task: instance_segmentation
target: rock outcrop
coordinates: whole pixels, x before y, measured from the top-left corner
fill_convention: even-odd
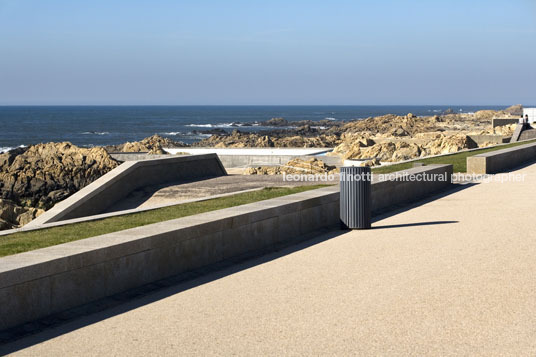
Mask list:
[[[32,145],[26,149],[19,149],[0,155],[0,198],[9,199],[22,206],[46,209],[100,177],[118,165],[103,148],[98,147],[92,148],[80,148],[67,142]]]
[[[504,110],[507,113],[511,115],[517,116],[521,116],[523,113],[523,105],[519,104],[517,104],[509,107]]]
[[[202,147],[233,148],[238,148],[255,147],[259,148],[278,147],[295,147],[299,148],[320,147],[332,147],[341,142],[337,135],[330,135],[322,134],[317,130],[307,127],[303,127],[287,133],[278,132],[270,133],[273,135],[269,135],[262,133],[252,133],[235,130],[231,133],[227,135],[214,135],[194,144],[193,146]]]
[[[22,207],[9,200],[0,199],[0,230],[15,228],[20,227],[28,223],[35,218],[44,212],[44,210],[31,207]]]
[[[146,152],[150,154],[167,154],[162,148],[173,148],[188,147],[189,145],[179,142],[174,141],[168,138],[164,138],[156,134],[137,142],[127,142],[123,144],[112,146],[107,146],[106,149],[109,152]]]
[[[345,159],[377,159],[383,162],[394,162],[408,160],[424,156],[444,154],[454,152],[472,147],[468,136],[463,134],[445,135],[441,133],[435,133],[433,137],[429,137],[420,143],[404,141],[386,141],[379,143],[375,143],[372,139],[348,135],[343,143],[336,147],[330,155],[338,155]]]
[[[334,166],[327,165],[321,160],[314,158],[308,160],[296,159],[291,160],[284,165],[278,166],[270,166],[252,167],[245,170],[243,175],[263,175],[292,174],[325,174],[323,173],[332,174],[338,172],[338,169]]]

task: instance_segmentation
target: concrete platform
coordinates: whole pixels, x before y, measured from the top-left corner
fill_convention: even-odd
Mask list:
[[[173,286],[110,310],[83,318],[22,340],[0,351],[17,351],[20,356],[51,355],[303,355],[405,355],[428,356],[452,355],[491,356],[534,356],[536,352],[536,236],[532,222],[536,221],[536,164],[515,172],[526,175],[524,183],[494,183],[472,185],[439,199],[379,220],[370,231],[339,232],[320,237],[313,241],[179,285]]]

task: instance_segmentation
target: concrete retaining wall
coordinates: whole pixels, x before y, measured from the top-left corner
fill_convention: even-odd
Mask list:
[[[474,174],[484,174],[495,173],[516,167],[526,162],[536,160],[536,143],[528,144],[481,154],[468,157],[467,160],[467,172]]]
[[[492,127],[494,128],[499,126],[503,126],[512,124],[516,124],[519,123],[519,118],[512,118],[514,119],[508,118],[495,118],[493,119],[492,120]]]
[[[58,203],[54,207],[26,225],[26,227],[33,227],[47,223],[93,215],[102,213],[109,207],[126,197],[130,193],[142,187],[181,181],[226,175],[226,171],[215,154],[182,156],[140,161],[129,161],[124,163],[68,198]]]
[[[290,243],[319,230],[339,226],[339,194],[337,185],[264,201],[177,219],[72,242],[6,257],[0,259],[0,331],[58,312],[173,275],[212,264],[248,253]],[[447,186],[451,181],[432,184],[422,182],[393,181],[373,183],[373,201],[375,210],[421,198]],[[435,165],[407,170],[402,173],[403,178],[413,174],[434,173],[452,174],[452,165]]]

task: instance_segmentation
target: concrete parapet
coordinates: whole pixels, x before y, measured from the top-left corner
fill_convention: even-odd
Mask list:
[[[536,160],[536,143],[532,143],[509,148],[467,157],[467,173],[476,174],[486,174],[495,173],[516,167],[526,162]]]
[[[429,165],[416,167],[406,170],[384,175],[384,179],[373,183],[372,188],[372,211],[375,213],[383,211],[394,205],[418,200],[430,195],[432,193],[444,189],[452,183],[453,166],[449,164],[447,165]]]

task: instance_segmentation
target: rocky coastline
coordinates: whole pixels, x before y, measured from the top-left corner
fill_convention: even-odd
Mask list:
[[[258,123],[235,123],[236,127],[231,131],[216,129],[200,132],[211,136],[191,145],[195,147],[237,148],[299,147],[303,148],[322,147],[333,147],[331,154],[346,159],[356,159],[373,158],[372,164],[383,162],[392,162],[433,155],[455,152],[464,149],[474,147],[475,143],[470,140],[470,135],[488,135],[507,136],[512,135],[515,125],[492,129],[491,118],[518,118],[523,107],[516,105],[501,111],[485,110],[467,114],[455,113],[448,111],[439,115],[418,117],[410,113],[404,116],[386,115],[351,121],[339,121],[331,120],[290,122],[281,117]],[[115,152],[143,152],[151,154],[166,154],[163,148],[178,148],[190,146],[158,135],[154,135],[137,142],[130,142],[105,147],[81,148],[67,142],[39,144],[15,149],[0,155],[0,229],[8,229],[22,226],[52,206],[113,169],[119,164],[109,154]],[[335,172],[333,168],[317,160],[313,162],[297,162],[278,168],[251,168],[246,174],[273,174],[303,172]],[[254,132],[241,129],[250,126],[261,126],[269,129]],[[483,143],[479,146],[487,146],[491,143]]]

